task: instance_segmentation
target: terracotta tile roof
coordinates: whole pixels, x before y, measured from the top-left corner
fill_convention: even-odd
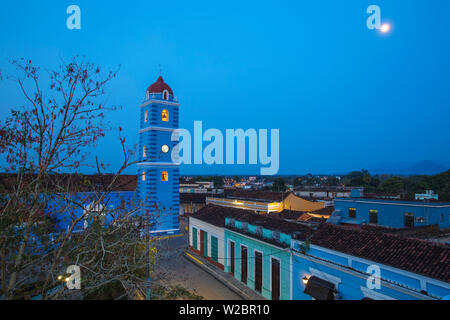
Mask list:
[[[312,213],[316,215],[320,215],[329,216],[334,212],[334,206],[330,206],[314,211],[309,212]]]
[[[161,93],[165,90],[166,90],[170,93],[169,94],[173,96],[173,92],[171,88],[165,83],[162,77],[163,76],[159,76],[156,82],[149,86],[147,90],[148,93]]]
[[[317,223],[322,223],[326,222],[327,218],[325,216],[324,218],[320,217],[312,216],[312,215],[308,213],[304,213],[296,220],[300,222]]]
[[[409,238],[379,230],[375,228],[359,228],[347,226],[339,226],[327,223],[322,224],[316,228],[285,220],[278,215],[257,214],[252,211],[213,205],[209,204],[191,216],[219,227],[225,227],[225,217],[232,218],[240,221],[288,234],[301,241],[309,240],[312,244],[397,268],[426,276],[450,283],[450,246],[443,244],[413,238]]]
[[[235,198],[253,200],[272,201],[276,202],[280,202],[284,200],[290,193],[291,192],[282,192],[262,191],[235,191],[231,192],[227,192],[224,197],[231,198]]]
[[[312,244],[376,262],[433,278],[447,282],[450,282],[450,246],[433,242],[410,238],[407,238],[392,234],[371,230],[359,229],[325,223],[319,227],[310,240]]]
[[[238,220],[246,216],[252,217],[256,218],[257,214],[252,211],[248,210],[233,208],[229,207],[225,207],[209,204],[204,207],[200,209],[194,214],[191,215],[192,217],[206,222],[220,227],[225,227],[225,217],[233,218]]]
[[[191,215],[192,217],[220,227],[225,227],[225,218],[231,218],[254,225],[281,232],[287,234],[292,234],[296,233],[298,239],[303,241],[308,239],[311,235],[314,229],[310,227],[295,222],[287,221],[279,217],[272,215],[254,213],[254,211],[247,210],[228,207],[225,207],[209,204],[202,208],[195,213]]]
[[[299,218],[304,217],[304,218],[308,216],[312,218],[312,216],[308,214],[311,213],[315,215],[322,215],[326,218],[328,218],[334,210],[334,207],[330,206],[332,207],[327,207],[314,211],[297,211],[284,209],[284,210],[278,213],[279,212],[273,212],[268,215],[274,216],[278,216],[279,218],[291,220],[294,220],[303,221]],[[320,219],[316,221],[322,220],[324,220],[319,218],[317,219]]]
[[[360,225],[356,224],[350,225],[345,225],[349,228],[352,227],[356,229],[370,230],[398,235],[404,237],[414,238],[421,239],[432,239],[437,240],[441,238],[444,238],[450,235],[450,228],[440,228],[438,224],[432,225],[422,226],[411,228],[396,228],[374,225],[368,225],[364,224]]]

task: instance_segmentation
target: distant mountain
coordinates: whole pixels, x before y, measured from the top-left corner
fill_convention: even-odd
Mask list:
[[[385,174],[408,175],[432,175],[440,173],[446,171],[450,169],[450,163],[443,164],[435,162],[428,160],[424,160],[416,163],[386,163],[380,164],[370,170],[369,168],[370,173],[375,174]]]

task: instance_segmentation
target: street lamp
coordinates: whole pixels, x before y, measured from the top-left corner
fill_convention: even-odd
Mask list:
[[[150,246],[149,242],[150,238],[150,223],[149,219],[150,219],[149,211],[147,208],[146,213],[146,227],[147,231],[146,242],[146,248],[147,270],[146,293],[146,300],[151,300],[151,292],[150,285],[151,287],[150,267],[150,250],[149,246]]]

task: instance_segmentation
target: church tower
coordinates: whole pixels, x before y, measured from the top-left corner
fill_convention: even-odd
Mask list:
[[[172,132],[179,127],[179,104],[171,89],[164,81],[160,75],[156,82],[148,87],[144,100],[140,107],[140,114],[138,180],[137,192],[138,200],[142,202],[143,207],[142,214],[149,214],[151,224],[150,231],[153,236],[179,233],[179,165],[172,160],[172,150],[178,142],[171,142]]]

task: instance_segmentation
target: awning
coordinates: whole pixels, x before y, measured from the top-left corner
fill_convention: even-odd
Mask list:
[[[335,293],[335,287],[333,283],[327,281],[312,275],[309,279],[304,292],[317,300],[335,300],[334,291]]]

